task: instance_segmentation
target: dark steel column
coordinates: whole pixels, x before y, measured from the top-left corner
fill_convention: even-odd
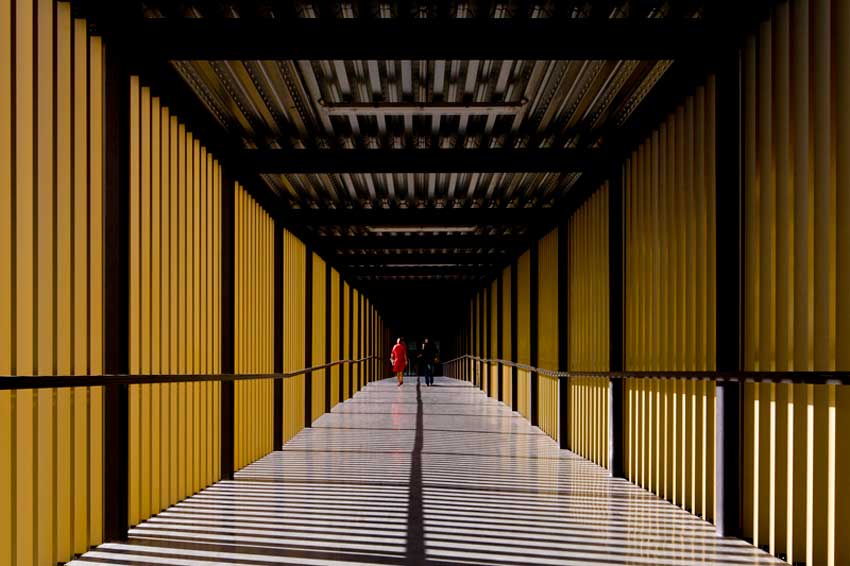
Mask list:
[[[105,64],[105,107],[104,236],[104,372],[108,374],[129,374],[129,210],[129,188],[130,128],[129,75],[123,61],[115,50],[107,49]],[[109,385],[104,388],[103,503],[103,540],[126,540],[128,534],[129,406],[127,385]]]
[[[331,347],[331,332],[332,314],[331,310],[332,302],[332,290],[331,286],[332,272],[330,264],[326,261],[325,280],[325,358],[321,363],[326,363],[330,362],[332,358]],[[330,412],[331,408],[331,368],[324,369],[325,389],[325,412]]]
[[[511,362],[518,362],[518,326],[517,322],[518,310],[518,291],[517,287],[518,279],[518,272],[517,259],[512,262],[510,269],[510,310],[511,326],[510,330],[511,352]],[[511,383],[512,387],[511,396],[511,407],[513,411],[518,411],[518,369],[512,366],[511,377]]]
[[[611,169],[609,180],[609,309],[610,351],[609,370],[613,372],[624,372],[624,262],[624,244],[622,171],[619,165]],[[625,460],[624,445],[625,423],[624,406],[625,380],[619,377],[610,378],[609,391],[609,467],[613,477],[625,477]]]
[[[274,373],[283,373],[283,347],[284,339],[283,306],[284,297],[283,288],[284,284],[283,272],[284,268],[283,251],[283,227],[279,219],[275,219],[273,236],[274,240],[274,311],[273,315],[274,325]],[[275,379],[273,387],[273,448],[277,450],[283,446],[283,379]]]
[[[716,273],[717,318],[716,333],[716,370],[723,372],[737,372],[742,370],[743,342],[743,237],[742,200],[744,192],[742,174],[742,127],[741,62],[739,50],[735,49],[722,55],[716,78],[716,233],[717,268]],[[716,392],[715,474],[716,526],[718,534],[725,536],[740,536],[742,532],[742,482],[743,472],[742,439],[743,424],[742,409],[742,383],[738,381],[718,381]]]
[[[312,321],[313,309],[312,301],[313,299],[313,252],[311,248],[307,246],[306,250],[305,275],[305,367],[312,367],[312,337],[313,325]],[[306,373],[304,380],[304,427],[309,429],[312,425],[312,373]]]
[[[569,242],[568,235],[568,223],[564,222],[558,225],[558,266],[557,270],[558,304],[558,370],[564,372],[569,370],[569,322],[568,295],[569,291],[568,280],[568,246]],[[559,444],[561,449],[569,449],[569,378],[559,378]]]
[[[503,307],[503,285],[502,272],[497,277],[497,321],[497,334],[496,355],[497,359],[503,359]],[[503,402],[503,387],[502,364],[498,362],[497,367],[498,374],[497,385],[497,399]]]
[[[539,242],[535,242],[532,246],[530,252],[530,295],[529,299],[530,319],[530,365],[534,367],[538,366],[539,315],[538,308],[539,297],[538,293],[539,273]],[[530,376],[531,382],[531,426],[537,426],[539,419],[539,375],[534,371]]]

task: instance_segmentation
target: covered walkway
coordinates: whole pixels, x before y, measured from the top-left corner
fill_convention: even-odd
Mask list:
[[[391,380],[375,382],[303,430],[282,448],[237,472],[232,481],[220,481],[133,528],[128,542],[104,544],[71,563],[75,566],[157,564],[196,566],[219,564],[607,564],[780,564],[778,560],[738,539],[718,538],[713,526],[569,451],[559,449],[557,443],[509,408],[463,381],[440,377],[433,388],[419,387],[410,379],[400,388]]]

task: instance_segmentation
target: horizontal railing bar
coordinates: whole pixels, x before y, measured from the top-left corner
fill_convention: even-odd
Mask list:
[[[137,385],[171,383],[244,381],[262,379],[285,379],[318,371],[339,365],[357,364],[378,358],[375,356],[370,356],[355,360],[339,360],[290,372],[259,374],[207,374],[203,375],[195,374],[190,375],[156,374],[149,375],[133,374],[110,374],[93,376],[89,375],[29,376],[0,376],[0,391],[58,388],[89,387],[116,385]]]
[[[442,363],[446,366],[468,358],[479,363],[499,364],[520,369],[541,375],[559,378],[582,377],[591,377],[620,379],[624,378],[657,379],[682,379],[728,381],[751,381],[784,383],[850,385],[850,372],[830,371],[776,371],[772,372],[752,371],[730,372],[706,371],[633,371],[617,372],[595,371],[557,371],[536,367],[507,360],[482,358],[470,355],[464,355]]]

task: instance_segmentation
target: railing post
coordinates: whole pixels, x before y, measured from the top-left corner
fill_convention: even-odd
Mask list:
[[[274,227],[274,276],[274,311],[273,315],[274,327],[274,373],[283,373],[283,351],[284,335],[283,312],[283,272],[284,268],[283,251],[283,227],[279,218],[275,218]],[[273,387],[273,447],[276,451],[283,446],[283,379],[275,379]]]
[[[129,370],[129,213],[129,190],[130,128],[129,73],[117,50],[107,49],[105,64],[105,117],[104,226],[104,372],[108,374],[127,374]],[[129,402],[127,385],[109,385],[104,388],[104,409],[103,532],[104,540],[126,540],[128,533],[129,479]]]
[[[716,252],[718,260],[716,270],[717,323],[716,328],[716,370],[723,372],[738,372],[743,369],[742,270],[743,253],[742,240],[743,185],[741,170],[742,133],[741,72],[740,52],[735,48],[723,54],[716,76],[715,150],[716,154]],[[742,532],[742,485],[743,469],[742,446],[742,383],[738,380],[722,380],[717,382],[716,395],[715,469],[716,526],[718,534],[725,536],[740,536]]]
[[[305,267],[305,338],[304,342],[305,348],[305,367],[312,367],[312,336],[313,326],[312,322],[313,310],[313,252],[311,248],[307,246],[306,250]],[[312,425],[312,372],[307,372],[304,378],[304,427],[309,429]]]
[[[557,277],[558,299],[558,371],[565,372],[569,370],[569,306],[567,293],[561,290],[568,290],[568,247],[569,243],[568,234],[568,222],[562,222],[558,227]],[[569,378],[559,378],[559,444],[561,449],[569,449]]]
[[[622,168],[618,165],[612,168],[609,180],[609,299],[609,372],[622,372],[625,368],[624,333],[625,329],[624,264],[624,216],[622,174]],[[609,380],[609,467],[613,477],[625,477],[625,420],[623,398],[624,400],[626,379],[619,377],[614,377]]]
[[[221,374],[235,374],[234,357],[235,340],[234,335],[235,306],[234,287],[235,249],[235,222],[233,213],[235,184],[232,178],[223,173],[221,191],[221,316]],[[220,406],[220,436],[221,440],[220,463],[222,479],[232,479],[234,470],[234,418],[235,384],[231,381],[223,381],[221,385]]]
[[[530,318],[530,366],[538,367],[539,316],[538,307],[539,298],[538,294],[539,274],[539,242],[535,242],[532,246],[530,252],[530,295],[529,300]],[[530,374],[531,384],[531,409],[530,413],[532,426],[538,426],[539,414],[538,398],[539,394],[539,376],[536,371]]]

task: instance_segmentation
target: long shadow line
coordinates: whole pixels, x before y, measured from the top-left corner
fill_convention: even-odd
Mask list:
[[[423,493],[422,454],[424,442],[424,415],[421,389],[418,379],[416,388],[417,398],[416,429],[411,461],[409,481],[406,551],[406,564],[415,565],[424,565],[426,561],[425,556],[425,533],[424,522]]]

